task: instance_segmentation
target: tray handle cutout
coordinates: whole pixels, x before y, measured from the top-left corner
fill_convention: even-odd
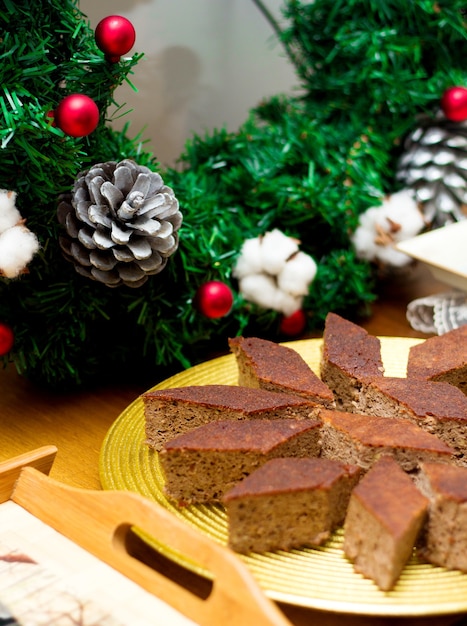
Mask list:
[[[46,476],[31,466],[22,469],[10,498],[41,520],[188,617],[203,626],[234,626],[253,623],[257,626],[292,626],[274,602],[266,597],[251,573],[234,552],[205,536],[156,503],[132,492],[120,491],[93,491],[67,486]],[[186,556],[212,574],[212,586],[207,598],[201,598],[132,555],[128,550],[128,536],[135,529],[142,531],[173,550]]]

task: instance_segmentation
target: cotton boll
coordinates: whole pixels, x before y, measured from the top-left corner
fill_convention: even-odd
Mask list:
[[[382,209],[384,205],[376,207],[372,207],[367,210],[359,216],[359,227],[366,230],[370,230],[374,229],[375,224],[377,221]]]
[[[303,296],[307,294],[310,286],[316,275],[317,270],[317,266],[312,257],[301,251],[299,251],[287,262],[282,270],[277,277],[277,282],[280,289],[295,296]]]
[[[417,206],[413,191],[409,189],[404,189],[392,194],[385,200],[384,205],[390,214],[397,215],[402,219],[409,213],[413,211]]]
[[[291,315],[301,308],[303,300],[301,296],[295,296],[290,293],[277,289],[274,309],[283,313],[287,317]]]
[[[411,263],[412,259],[407,255],[397,250],[391,246],[385,246],[378,249],[376,257],[378,261],[385,265],[393,267],[403,267]]]
[[[391,245],[392,246],[379,246],[376,251],[375,255],[375,259],[380,263],[384,265],[400,268],[409,265],[413,261],[411,257],[402,252],[401,252]]]
[[[302,304],[302,298],[293,296],[289,293],[281,291],[273,278],[264,274],[246,276],[239,283],[240,291],[247,301],[254,303],[266,309],[272,309],[281,312],[286,316],[290,315],[300,308]]]
[[[298,245],[295,240],[287,236],[277,229],[266,233],[262,239],[261,251],[262,265],[263,271],[275,275],[281,272],[289,257],[298,251]]]
[[[398,241],[414,236],[420,232],[425,225],[423,214],[419,209],[417,203],[411,190],[402,190],[391,195],[384,203],[380,210],[376,212],[375,221],[377,223],[386,230],[390,230],[391,222],[399,225],[400,229],[392,232],[394,239]]]
[[[404,189],[385,198],[382,205],[377,207],[372,207],[359,217],[359,225],[351,239],[359,258],[382,263],[390,266],[401,267],[411,262],[411,258],[394,248],[396,243],[417,235],[425,227],[425,221],[411,190]]]
[[[16,225],[21,219],[21,215],[15,205],[16,197],[16,193],[12,191],[0,190],[0,233],[2,233],[6,230]]]
[[[239,289],[245,299],[250,302],[254,303],[267,309],[272,308],[276,299],[276,293],[277,289],[276,284],[272,277],[262,274],[252,274],[242,278],[239,282]]]
[[[260,238],[255,238],[253,239],[249,239],[244,242],[242,246],[240,255],[238,258],[236,265],[233,270],[233,276],[238,279],[240,279],[249,274],[256,274],[261,273],[262,269],[261,242]]]
[[[394,235],[397,242],[418,235],[426,225],[423,215],[416,207],[406,213],[401,223],[402,228]]]
[[[15,207],[16,199],[16,192],[3,189],[0,189],[0,212],[4,212],[4,211],[8,212],[8,210]]]
[[[232,271],[233,276],[239,280],[239,291],[246,300],[266,309],[271,309],[282,313],[286,316],[290,316],[302,307],[303,296],[308,293],[309,287],[317,272],[317,266],[312,258],[299,250],[299,242],[295,239],[284,234],[277,228],[254,239],[246,240],[243,245],[235,267]]]
[[[404,225],[403,231],[403,235],[404,239],[413,237],[417,235],[426,227],[426,223],[422,214],[420,211],[411,213],[410,219]]]
[[[20,225],[11,228],[0,234],[0,270],[6,278],[15,278],[21,273],[39,249],[39,243],[35,235],[24,226]]]
[[[375,236],[374,230],[366,228],[362,225],[357,228],[351,238],[354,247],[359,258],[369,260],[373,260],[376,255],[376,250],[377,246],[374,242]]]
[[[372,207],[359,216],[359,225],[351,237],[352,243],[359,258],[371,261],[376,258],[378,246],[376,243],[376,225],[381,215],[382,207]],[[389,225],[385,216],[386,227]]]

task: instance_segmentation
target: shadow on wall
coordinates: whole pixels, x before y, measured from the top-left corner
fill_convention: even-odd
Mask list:
[[[130,78],[136,92],[126,82],[119,86],[114,97],[122,109],[108,111],[113,126],[120,131],[127,122],[130,137],[141,134],[147,151],[151,151],[163,166],[174,165],[184,149],[186,142],[194,133],[202,135],[215,128],[225,127],[233,132],[246,120],[249,110],[267,95],[291,91],[296,82],[294,73],[279,44],[275,42],[269,25],[250,0],[101,0],[80,0],[80,7],[94,27],[105,15],[122,14],[133,22],[137,35],[134,51],[144,54]],[[271,9],[277,13],[284,0],[268,0]]]
[[[203,122],[196,114],[202,104],[203,97],[208,96],[212,106],[213,93],[208,94],[209,88],[201,83],[202,65],[198,56],[189,48],[182,46],[169,46],[148,60],[145,71],[141,76],[138,85],[141,101],[151,104],[147,119],[151,119],[151,126],[157,129],[157,142],[166,149],[163,154],[158,154],[157,144],[154,146],[155,156],[164,164],[175,161],[182,151],[187,137],[193,128],[197,128]]]
[[[133,101],[137,106],[139,119],[145,121],[142,131],[142,136],[145,140],[151,133],[152,139],[147,147],[163,165],[174,165],[182,152],[188,137],[197,132],[203,135],[208,129],[206,122],[206,111],[216,106],[222,106],[217,91],[202,81],[202,61],[194,51],[184,46],[175,45],[167,47],[152,56],[143,58],[138,65],[138,77],[136,86],[138,93],[134,94],[127,85],[120,86],[117,94],[119,104]],[[115,128],[122,128],[125,123],[130,122],[128,134],[131,136],[141,130],[141,126],[136,127],[132,111],[112,123]]]

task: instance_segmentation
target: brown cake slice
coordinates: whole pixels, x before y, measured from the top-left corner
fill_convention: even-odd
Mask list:
[[[456,462],[460,464],[467,464],[467,398],[459,389],[448,383],[428,381],[412,378],[379,377],[362,388],[357,408],[360,413],[377,416],[405,418],[415,423],[428,432],[436,435],[451,447],[456,449]]]
[[[246,338],[239,336],[228,340],[230,348],[236,359],[238,370],[238,384],[242,386],[262,388],[267,390],[295,394],[327,407],[334,407],[334,394],[329,388],[313,371],[299,353],[289,347],[266,340],[254,337]]]
[[[351,412],[355,410],[354,403],[358,398],[362,382],[374,377],[383,376],[384,368],[382,361],[380,339],[369,334],[366,330],[332,312],[327,315],[324,328],[320,370],[321,378],[334,393],[337,409]]]
[[[319,412],[319,416],[323,423],[322,432],[322,456],[339,460],[343,462],[357,465],[367,470],[383,455],[390,455],[406,471],[411,471],[417,468],[422,460],[431,461],[452,462],[456,451],[434,435],[428,433],[415,424],[405,419],[378,417],[323,409]]]
[[[354,564],[354,569],[377,584],[380,589],[387,591],[393,588],[407,562],[411,556],[428,509],[428,501],[420,492],[411,479],[391,457],[382,457],[365,475],[352,492],[344,525],[344,553]]]
[[[322,458],[282,458],[270,460],[239,483],[225,494],[223,501],[226,507],[228,519],[229,545],[239,553],[258,552],[280,549],[286,550],[305,545],[318,545],[323,543],[344,519],[351,490],[359,479],[361,470],[357,467]]]
[[[417,484],[422,491],[430,500],[428,519],[422,535],[423,542],[420,551],[421,557],[432,563],[450,569],[457,569],[467,573],[467,468],[443,465],[434,463],[423,463]]]
[[[166,442],[178,435],[209,422],[220,420],[255,419],[309,419],[317,405],[297,396],[258,389],[224,385],[200,385],[150,391],[143,394],[146,439],[149,446],[160,451]]]
[[[285,419],[261,420],[232,420],[211,422],[181,435],[167,442],[161,451],[159,457],[165,478],[165,491],[167,496],[181,504],[201,503],[219,501],[225,493],[241,480],[272,458],[283,457],[317,457],[320,453],[320,421],[311,419],[301,420]]]
[[[467,395],[467,324],[439,336],[430,337],[423,342],[410,348],[407,366],[407,376],[429,380],[447,382],[457,387]]]

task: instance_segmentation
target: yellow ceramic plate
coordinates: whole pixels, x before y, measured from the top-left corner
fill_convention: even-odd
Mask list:
[[[396,616],[440,615],[467,611],[467,575],[422,563],[414,556],[405,568],[395,588],[390,592],[381,592],[374,583],[356,574],[342,552],[343,532],[339,529],[325,545],[318,548],[307,548],[285,552],[280,551],[242,556],[261,586],[269,597],[275,600],[310,608],[357,614]],[[178,508],[166,499],[163,492],[163,480],[157,454],[145,445],[143,402],[139,397],[120,415],[107,434],[101,451],[100,476],[103,488],[131,490],[156,501],[179,517],[222,544],[227,543],[227,520],[223,507],[216,505],[198,505]],[[237,369],[233,355],[227,355],[188,369],[160,383],[155,388],[210,384],[237,384]],[[408,349],[420,340],[414,339],[381,337],[382,353],[386,375],[405,377]],[[319,371],[321,339],[312,339],[287,343],[298,351],[315,371]],[[199,566],[166,546],[158,544],[157,538],[145,537],[146,541],[171,559],[198,573],[210,577]]]

